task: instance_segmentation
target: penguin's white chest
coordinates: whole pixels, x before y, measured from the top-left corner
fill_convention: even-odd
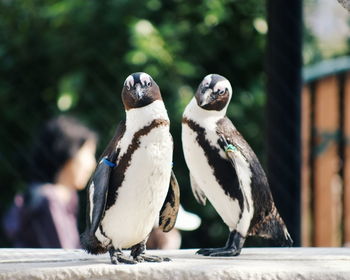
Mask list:
[[[213,168],[209,165],[208,160],[203,149],[199,144],[196,138],[198,134],[190,128],[187,124],[182,124],[182,137],[183,149],[186,162],[191,174],[208,199],[224,221],[231,229],[235,228],[239,219],[240,209],[238,201],[229,197],[220,185],[215,177]],[[212,145],[216,145],[218,139],[214,131],[208,131],[206,136]],[[224,151],[219,153],[224,157]]]
[[[126,169],[124,181],[118,190],[116,203],[106,211],[101,224],[104,232],[112,241],[114,248],[128,248],[144,240],[150,232],[158,216],[166,196],[169,187],[172,159],[173,145],[168,126],[160,126],[151,130],[148,134],[140,137],[139,142],[139,146],[132,155],[129,167]],[[130,144],[132,140],[123,142]]]

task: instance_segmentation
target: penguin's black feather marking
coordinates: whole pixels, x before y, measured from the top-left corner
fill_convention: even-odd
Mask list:
[[[223,189],[226,195],[230,196],[233,199],[237,199],[241,210],[244,206],[243,194],[241,190],[239,184],[238,178],[235,170],[231,164],[228,160],[222,158],[219,153],[219,149],[211,145],[206,138],[206,134],[205,129],[192,120],[187,118],[183,118],[183,123],[187,124],[197,135],[196,138],[199,144],[202,148],[204,152],[209,164],[213,168],[215,178]],[[242,210],[239,215],[242,216]]]
[[[146,135],[153,129],[160,126],[164,126],[169,125],[169,121],[162,119],[154,119],[150,124],[145,126],[134,134],[131,143],[128,147],[126,152],[118,159],[118,164],[113,170],[110,175],[109,188],[105,210],[106,211],[115,204],[117,197],[117,193],[118,189],[122,184],[124,180],[126,171],[130,164],[132,157],[133,153],[139,148],[140,144],[140,138]]]

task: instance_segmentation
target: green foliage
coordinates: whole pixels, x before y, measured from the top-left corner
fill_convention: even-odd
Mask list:
[[[264,27],[264,2],[249,0],[216,0],[194,1],[174,0],[170,1],[150,0],[143,1],[129,0],[72,1],[68,0],[2,0],[0,4],[0,115],[2,127],[0,131],[1,164],[0,175],[2,182],[0,202],[0,214],[4,211],[11,201],[14,194],[26,185],[25,171],[30,161],[30,148],[38,126],[50,117],[66,112],[79,118],[100,134],[99,154],[112,135],[116,125],[124,115],[120,94],[123,81],[130,73],[140,71],[149,72],[160,86],[172,123],[171,128],[175,143],[174,168],[181,186],[181,200],[185,208],[198,214],[204,219],[199,231],[184,233],[183,247],[215,246],[222,245],[225,241],[227,229],[211,206],[203,207],[196,204],[190,190],[189,180],[181,149],[181,117],[184,109],[203,77],[209,73],[218,73],[227,77],[232,83],[234,94],[228,113],[237,127],[261,157],[263,145],[262,127],[263,123],[263,107],[265,100],[263,85],[263,55],[265,42]],[[1,236],[0,246],[8,245]]]

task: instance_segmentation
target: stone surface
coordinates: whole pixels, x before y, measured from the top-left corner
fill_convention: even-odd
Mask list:
[[[46,249],[0,249],[0,279],[46,279],[62,279],[66,280],[75,279],[192,279],[285,279],[350,279],[350,248],[244,248],[240,257],[226,258],[222,257],[218,258],[198,256],[194,254],[196,250],[147,251],[151,254],[171,257],[173,262],[155,263],[143,263],[135,265],[111,265],[108,255],[92,256],[80,250]]]

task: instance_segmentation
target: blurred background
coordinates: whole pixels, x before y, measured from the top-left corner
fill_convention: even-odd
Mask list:
[[[171,120],[171,131],[175,142],[174,169],[181,188],[181,201],[184,208],[199,215],[203,222],[196,231],[182,232],[182,248],[223,246],[229,231],[210,204],[204,208],[195,202],[189,183],[188,171],[183,158],[181,143],[181,119],[183,111],[203,77],[209,73],[217,73],[229,78],[234,94],[227,114],[255,151],[268,174],[275,200],[297,246],[341,246],[350,241],[350,112],[350,79],[347,73],[350,69],[349,12],[335,0],[298,0],[292,1],[218,0],[191,1],[129,0],[72,1],[68,0],[0,0],[0,217],[9,208],[16,193],[24,191],[28,183],[27,174],[31,159],[30,152],[40,126],[48,119],[63,114],[76,117],[100,136],[96,154],[97,158],[112,136],[117,124],[125,115],[120,95],[124,80],[130,73],[142,71],[150,74],[159,85]],[[79,229],[83,230],[85,210],[85,191],[80,191]],[[11,243],[0,229],[0,247],[12,247]],[[248,240],[247,246],[266,244],[258,240]]]

